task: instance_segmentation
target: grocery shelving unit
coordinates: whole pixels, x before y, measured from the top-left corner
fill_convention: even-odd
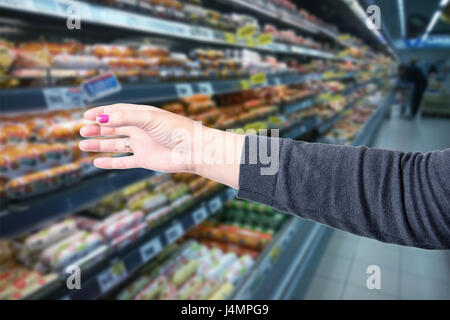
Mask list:
[[[357,61],[351,58],[340,57],[331,53],[299,46],[273,42],[268,44],[262,45],[255,44],[249,45],[246,40],[237,39],[236,36],[223,31],[176,22],[159,19],[132,12],[128,12],[93,4],[76,2],[68,0],[38,0],[20,1],[0,0],[0,8],[33,15],[37,15],[55,19],[67,19],[68,15],[68,8],[75,3],[79,6],[81,15],[84,23],[113,27],[149,34],[184,40],[185,41],[193,41],[213,45],[222,45],[246,48],[259,51],[304,56],[327,59]]]
[[[252,77],[221,80],[209,79],[191,81],[124,84],[121,91],[90,103],[85,101],[82,91],[77,87],[61,87],[27,88],[0,90],[0,113],[42,112],[46,110],[69,109],[91,105],[102,105],[116,103],[153,103],[171,101],[196,94],[215,95],[242,91],[254,88],[283,85],[300,84],[308,81],[357,79],[359,72],[340,73],[329,72],[321,74],[257,74],[265,80],[255,82]],[[142,34],[204,44],[210,46],[244,48],[278,55],[363,63],[363,61],[309,48],[273,42],[265,45],[250,44],[226,32],[152,17],[131,11],[126,11],[90,3],[67,0],[0,0],[0,8],[25,17],[31,16],[60,21],[67,18],[67,9],[74,3],[80,6],[83,23]],[[110,293],[128,280],[133,273],[141,268],[166,247],[222,208],[225,203],[235,197],[236,192],[229,188],[221,188],[200,201],[191,204],[156,227],[149,230],[137,240],[124,245],[118,250],[109,252],[104,259],[83,271],[83,288],[79,290],[68,290],[66,286],[67,274],[61,273],[57,282],[29,298],[82,299],[98,299]],[[252,272],[242,281],[233,295],[234,299],[275,299],[288,297],[290,286],[307,272],[314,255],[326,240],[329,234],[329,229],[316,224],[292,217],[262,254]],[[15,237],[36,230],[45,225],[86,209],[102,198],[131,184],[145,179],[157,173],[139,169],[125,171],[100,172],[64,189],[27,200],[13,203],[0,213],[0,237]],[[308,34],[319,34],[343,47],[347,46],[337,35],[328,29],[305,20],[297,21],[245,1],[231,0],[235,8],[245,8],[256,15],[263,15],[293,27]],[[351,103],[341,112],[324,121],[317,116],[305,117],[281,130],[281,136],[296,139],[313,132],[323,135],[362,97]],[[375,113],[354,140],[354,145],[370,144],[383,116],[387,101]],[[310,108],[317,102],[318,95],[309,95],[297,101],[279,106],[282,116]],[[336,93],[347,96],[379,79],[373,79]],[[66,99],[67,104],[60,104],[61,98]]]
[[[297,84],[313,80],[332,80],[347,79],[355,77],[358,73],[335,73],[334,76],[329,74],[325,77],[321,74],[295,75],[264,75],[266,82],[259,84],[252,83],[251,78],[244,78],[232,80],[219,80],[153,84],[135,84],[123,85],[121,91],[95,101],[95,105],[102,105],[114,103],[134,103],[170,101],[176,100],[183,97],[195,94],[221,94],[241,91],[245,88],[263,87],[279,85]],[[6,90],[0,93],[0,113],[5,112],[11,112],[11,113],[28,111],[53,110],[62,104],[59,103],[61,96],[69,96],[71,103],[66,104],[66,108],[82,107],[87,105],[82,92],[78,87],[55,87],[53,88],[23,88]],[[56,103],[51,100],[56,98]]]

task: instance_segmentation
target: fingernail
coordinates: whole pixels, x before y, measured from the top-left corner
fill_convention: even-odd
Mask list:
[[[109,121],[109,115],[105,114],[100,114],[102,115],[97,116],[97,122],[100,123],[108,123]]]

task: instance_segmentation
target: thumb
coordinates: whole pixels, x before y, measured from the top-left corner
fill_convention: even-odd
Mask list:
[[[156,113],[152,110],[135,110],[132,109],[128,110],[119,110],[101,114],[97,116],[96,120],[99,125],[107,127],[138,127],[144,129],[148,128],[155,119]]]

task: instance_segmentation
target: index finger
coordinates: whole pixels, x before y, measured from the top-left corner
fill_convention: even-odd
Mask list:
[[[111,105],[95,107],[89,110],[84,113],[84,118],[87,120],[92,121],[96,121],[97,117],[98,116],[102,114],[120,110],[142,110],[155,109],[155,107],[143,105],[123,104],[115,104]]]

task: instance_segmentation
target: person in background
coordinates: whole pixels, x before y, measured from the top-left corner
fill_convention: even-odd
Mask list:
[[[406,69],[404,79],[409,82],[413,83],[414,86],[411,107],[411,118],[414,119],[418,112],[421,104],[422,98],[425,92],[428,85],[428,81],[421,69],[417,65],[417,60],[412,60],[410,64]]]

